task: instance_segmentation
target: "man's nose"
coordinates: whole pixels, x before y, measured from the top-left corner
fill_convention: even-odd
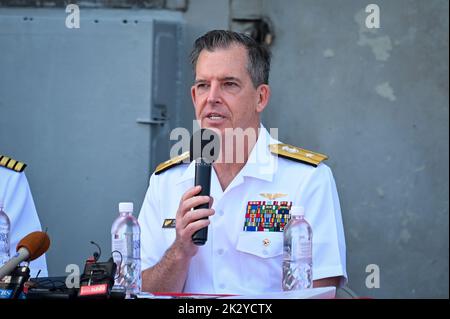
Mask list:
[[[207,103],[215,104],[221,102],[221,95],[220,84],[214,82],[210,84],[210,89],[208,93]]]

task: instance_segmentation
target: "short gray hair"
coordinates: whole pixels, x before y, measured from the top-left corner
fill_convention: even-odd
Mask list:
[[[253,84],[255,88],[262,84],[268,84],[270,68],[271,55],[269,50],[265,45],[259,44],[251,37],[242,33],[224,30],[214,30],[206,33],[195,41],[193,49],[190,55],[192,65],[195,74],[197,61],[201,51],[205,49],[211,52],[219,48],[224,49],[229,48],[232,44],[242,45],[247,50],[248,56],[248,61],[247,70],[251,78]]]

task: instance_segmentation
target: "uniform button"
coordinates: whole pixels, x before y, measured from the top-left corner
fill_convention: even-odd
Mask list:
[[[224,251],[223,249],[218,249],[218,253],[219,255],[223,255]]]
[[[224,285],[223,283],[219,285],[220,290],[221,289],[224,289],[225,287],[225,283]]]
[[[268,251],[266,250],[264,250],[262,251],[263,255],[268,255]]]
[[[223,216],[224,214],[225,213],[221,210],[218,212],[220,216]]]

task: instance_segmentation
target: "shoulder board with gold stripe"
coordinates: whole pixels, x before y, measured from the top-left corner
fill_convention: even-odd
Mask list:
[[[17,172],[23,172],[27,165],[25,163],[18,161],[6,156],[2,155],[0,155],[0,166],[13,170]]]
[[[318,153],[307,150],[290,145],[286,144],[272,144],[268,146],[272,153],[282,157],[317,167],[320,163],[328,158],[328,156]]]
[[[190,157],[189,152],[186,152],[182,154],[166,161],[159,164],[156,169],[155,172],[156,176],[157,175],[169,169],[170,168],[182,163],[184,163],[182,162]]]

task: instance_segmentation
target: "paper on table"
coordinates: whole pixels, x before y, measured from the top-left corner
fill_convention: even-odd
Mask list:
[[[153,293],[155,294],[144,292],[142,292],[138,294],[137,293],[136,298],[141,299],[216,299],[220,297],[226,297],[231,296],[233,295],[227,294],[211,294],[189,293]]]
[[[322,287],[318,288],[305,289],[292,291],[286,291],[270,293],[260,294],[244,295],[240,295],[224,297],[219,297],[219,299],[331,299],[335,297],[336,289],[335,287]]]
[[[172,293],[163,293],[153,294],[144,292],[137,295],[136,298],[155,299],[225,299],[331,299],[335,297],[336,287],[322,287],[320,288],[315,288],[292,291],[286,291],[269,293],[244,295],[231,295],[209,294]]]

